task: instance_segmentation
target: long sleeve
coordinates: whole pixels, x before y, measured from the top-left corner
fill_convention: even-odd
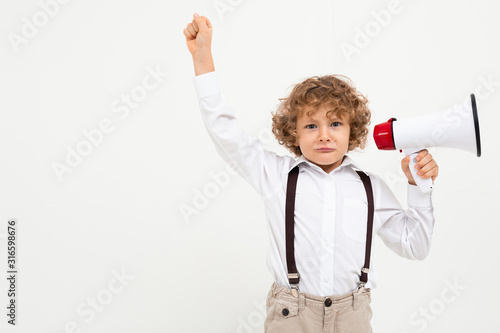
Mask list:
[[[408,209],[405,211],[401,206],[391,190],[380,177],[372,175],[372,179],[376,181],[375,205],[375,214],[381,226],[377,232],[379,236],[390,249],[402,257],[414,260],[423,260],[428,254],[431,245],[431,241],[435,222],[431,197],[431,192],[427,193],[422,193],[418,187],[410,184],[407,185]]]
[[[264,196],[271,195],[280,188],[280,181],[284,162],[284,158],[271,151],[264,149],[262,142],[256,137],[248,135],[239,128],[235,114],[220,89],[216,72],[213,71],[193,77],[193,80],[198,97],[202,118],[211,139],[215,145],[218,154],[241,176],[256,189],[258,193]]]

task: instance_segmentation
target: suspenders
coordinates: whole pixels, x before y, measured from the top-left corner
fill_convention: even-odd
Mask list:
[[[286,224],[286,252],[288,277],[292,290],[292,294],[298,298],[298,287],[300,276],[296,267],[294,252],[294,221],[295,199],[296,188],[299,171],[299,167],[298,165],[290,171],[288,175],[286,198],[285,216]],[[366,285],[369,269],[370,258],[371,250],[372,236],[374,209],[373,192],[370,179],[363,171],[356,171],[361,179],[365,188],[368,204],[367,231],[366,237],[365,260],[364,266],[361,270],[360,282],[360,287]]]

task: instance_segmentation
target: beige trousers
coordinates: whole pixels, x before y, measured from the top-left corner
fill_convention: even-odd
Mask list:
[[[264,333],[271,333],[373,333],[370,323],[372,316],[370,288],[360,287],[355,291],[339,296],[316,296],[301,292],[297,298],[292,295],[290,289],[280,286],[273,282],[266,300],[266,319],[264,325]]]

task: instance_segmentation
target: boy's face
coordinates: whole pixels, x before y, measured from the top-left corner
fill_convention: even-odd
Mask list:
[[[298,139],[294,146],[299,146],[303,155],[309,160],[320,167],[327,173],[329,173],[342,164],[343,158],[347,151],[349,143],[350,127],[348,119],[341,119],[335,115],[331,120],[327,117],[326,113],[330,108],[326,105],[316,109],[316,112],[312,113],[310,118],[305,114],[313,108],[305,109],[297,120],[297,129]],[[321,151],[320,148],[330,148],[334,150]]]

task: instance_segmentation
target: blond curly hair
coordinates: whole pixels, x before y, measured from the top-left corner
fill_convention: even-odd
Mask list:
[[[335,74],[336,75],[313,76],[294,86],[292,91],[288,97],[278,99],[281,101],[276,112],[272,113],[272,131],[281,146],[282,145],[298,158],[302,153],[299,147],[294,145],[298,137],[296,128],[297,120],[306,109],[313,108],[307,112],[308,116],[321,106],[328,106],[333,109],[327,112],[328,118],[334,113],[339,117],[345,119],[349,119],[350,133],[348,151],[353,150],[358,147],[362,149],[365,147],[370,123],[371,113],[367,105],[368,101],[367,98],[357,91],[350,79],[343,75]]]

